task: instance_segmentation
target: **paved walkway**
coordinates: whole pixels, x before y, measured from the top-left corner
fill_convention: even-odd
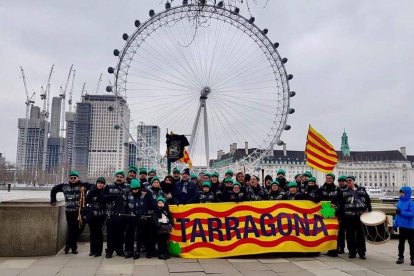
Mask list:
[[[295,276],[318,275],[322,276],[351,275],[359,276],[364,275],[388,275],[392,276],[407,275],[414,275],[414,267],[407,263],[410,256],[406,255],[406,263],[399,265],[395,264],[397,248],[397,241],[393,240],[385,244],[376,246],[368,245],[367,260],[354,259],[350,261],[346,254],[336,258],[321,255],[316,257],[309,257],[298,255],[293,256],[271,255],[238,258],[220,259],[187,259],[175,258],[165,261],[156,258],[148,259],[142,258],[137,260],[127,259],[115,256],[111,259],[88,257],[89,243],[80,244],[78,255],[60,253],[56,256],[27,258],[0,258],[0,275],[22,275],[37,276],[60,275],[76,276],[91,275],[147,275],[151,276],[172,275],[196,276],[201,275],[248,275],[261,276],[272,275]]]

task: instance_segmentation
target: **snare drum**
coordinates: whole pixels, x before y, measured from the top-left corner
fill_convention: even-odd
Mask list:
[[[385,213],[381,211],[376,210],[371,212],[366,212],[361,214],[360,218],[365,237],[367,242],[373,244],[382,244],[390,240],[390,234],[388,228],[388,222],[387,217]]]

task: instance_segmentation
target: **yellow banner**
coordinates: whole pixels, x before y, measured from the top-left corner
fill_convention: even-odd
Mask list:
[[[189,205],[169,206],[174,220],[173,230],[171,234],[171,246],[179,251],[182,258],[213,258],[255,254],[277,252],[322,252],[337,248],[337,241],[338,222],[330,205],[325,203],[322,211],[321,204],[317,204],[310,201],[262,201],[258,202],[228,203],[188,204]],[[333,217],[328,219],[323,217]]]

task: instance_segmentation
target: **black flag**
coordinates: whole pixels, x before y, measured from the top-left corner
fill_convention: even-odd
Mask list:
[[[189,143],[187,139],[184,135],[168,134],[166,136],[167,151],[167,155],[168,159],[170,162],[174,162],[184,157],[184,148],[189,145]]]

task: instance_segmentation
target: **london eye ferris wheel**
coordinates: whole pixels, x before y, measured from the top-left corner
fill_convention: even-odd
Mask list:
[[[246,168],[251,169],[273,150],[275,144],[284,144],[280,139],[283,130],[290,130],[287,119],[295,110],[290,107],[290,98],[296,94],[290,90],[289,81],[293,76],[287,73],[285,68],[286,58],[282,58],[277,50],[279,43],[273,43],[267,35],[268,30],[259,28],[255,23],[255,17],[247,18],[241,15],[239,8],[226,6],[221,2],[215,5],[207,3],[195,4],[184,0],[182,5],[176,6],[166,3],[164,11],[157,13],[150,9],[149,19],[144,22],[135,21],[135,31],[131,34],[123,34],[123,38],[126,42],[121,50],[114,49],[113,53],[117,58],[116,67],[109,67],[108,72],[114,75],[114,84],[107,87],[107,91],[126,98],[130,111],[130,116],[124,118],[120,113],[120,125],[129,126],[130,140],[134,142],[147,140],[137,129],[139,123],[161,127],[161,137],[165,137],[167,130],[175,133],[188,135],[190,145],[188,149],[193,165],[209,168],[220,150],[228,153],[230,144],[244,145],[247,141],[250,151],[231,162],[222,162],[217,170]],[[165,170],[165,148],[151,150],[151,145],[147,144],[155,167]]]

